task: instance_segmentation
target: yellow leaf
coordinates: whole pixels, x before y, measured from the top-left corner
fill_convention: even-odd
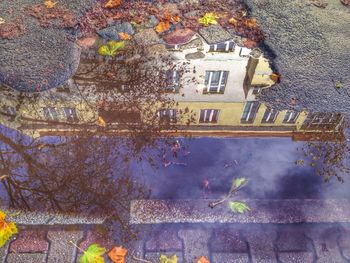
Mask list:
[[[220,17],[218,16],[214,13],[210,12],[211,13],[205,13],[205,15],[203,17],[198,19],[198,22],[204,25],[204,26],[208,26],[210,24],[216,24],[218,23],[216,19]]]
[[[161,21],[156,27],[155,29],[157,31],[155,32],[162,33],[170,29],[170,23],[167,21]]]
[[[127,253],[128,250],[122,247],[118,247],[116,246],[112,248],[112,249],[108,254],[109,258],[111,259],[113,263],[124,263],[125,261],[125,257]]]
[[[0,24],[4,24],[6,22],[4,18],[0,17]]]
[[[99,116],[97,121],[97,125],[104,127],[106,127],[106,123],[102,117],[100,116]]]
[[[210,263],[210,261],[205,257],[203,256],[202,255],[196,263]]]
[[[98,245],[99,244],[93,244],[89,246],[87,250],[85,250],[83,254],[79,259],[79,263],[103,263],[105,262],[103,256],[106,250]]]
[[[12,235],[18,233],[17,227],[16,226],[14,222],[7,222],[5,221],[6,215],[7,214],[0,210],[0,247],[1,247],[10,239]]]
[[[234,19],[233,17],[229,19],[229,23],[235,26],[237,26],[238,22],[235,18]]]
[[[108,0],[108,1],[105,5],[104,7],[106,8],[110,8],[119,7],[117,6],[121,5],[121,0]]]
[[[120,32],[119,35],[119,37],[123,40],[130,40],[131,38],[132,37],[128,34],[124,32]]]
[[[51,0],[45,0],[44,3],[45,6],[50,9],[55,7],[57,3],[58,2],[54,2]]]

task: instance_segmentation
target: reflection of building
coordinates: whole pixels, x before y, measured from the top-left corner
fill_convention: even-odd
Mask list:
[[[291,136],[302,139],[311,134],[336,131],[342,126],[343,116],[335,114],[331,116],[320,114],[309,115],[304,111],[300,112],[290,111],[277,111],[267,107],[256,100],[256,96],[260,93],[261,89],[268,88],[274,83],[270,77],[272,73],[268,60],[256,49],[252,50],[240,45],[241,40],[237,37],[233,36],[218,25],[214,25],[201,29],[198,34],[188,30],[182,30],[182,38],[176,37],[177,31],[164,37],[165,45],[171,55],[173,62],[177,65],[186,65],[186,71],[180,71],[178,66],[166,72],[166,85],[164,92],[179,104],[170,108],[155,107],[154,112],[161,119],[168,119],[177,125],[179,131],[200,136]],[[20,129],[35,136],[60,131],[80,131],[82,126],[93,130],[98,128],[96,119],[111,125],[108,126],[111,132],[128,132],[122,124],[126,122],[135,123],[142,119],[143,112],[133,105],[125,109],[115,108],[101,109],[93,96],[81,97],[81,90],[61,88],[40,94],[40,98],[35,100],[23,99],[19,105],[18,100],[12,91],[3,92],[8,94],[7,99],[1,101],[2,112],[10,117],[3,118],[3,123],[12,127]],[[196,119],[189,126],[185,125],[186,120],[179,118],[181,114],[180,109],[188,109],[193,111]],[[84,87],[84,82],[78,84]]]

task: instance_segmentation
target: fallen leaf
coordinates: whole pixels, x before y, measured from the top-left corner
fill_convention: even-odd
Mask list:
[[[350,0],[341,0],[342,4],[347,5],[345,6],[350,6]]]
[[[6,22],[4,18],[0,17],[0,24],[4,24]]]
[[[243,214],[244,212],[252,210],[249,207],[249,206],[242,202],[232,201],[230,203],[229,201],[229,206],[231,210],[235,213]]]
[[[117,52],[117,51],[122,50],[125,48],[125,42],[123,41],[110,41],[105,45],[103,45],[99,47],[98,52],[100,55],[107,56],[115,56]]]
[[[277,73],[273,73],[270,75],[270,79],[277,83],[278,81],[279,83],[280,78],[280,74]]]
[[[202,255],[196,263],[210,263],[210,261],[205,257],[203,256]]]
[[[118,34],[121,39],[124,40],[130,40],[131,38],[132,37],[128,34],[124,32],[121,32]]]
[[[93,244],[89,246],[87,250],[86,249],[81,257],[80,256],[79,263],[103,263],[105,262],[103,256],[103,255],[106,251],[106,249],[101,247],[97,244]]]
[[[125,257],[127,253],[128,250],[122,247],[118,247],[116,246],[112,248],[112,249],[108,254],[109,258],[111,259],[113,263],[124,263],[125,261]]]
[[[55,7],[57,3],[58,2],[54,2],[51,0],[45,0],[44,3],[45,6],[50,9]]]
[[[81,47],[86,48],[88,48],[94,45],[96,41],[96,37],[88,37],[80,39],[77,40],[77,44]]]
[[[250,39],[247,39],[243,41],[244,46],[248,48],[252,49],[257,46],[257,42],[254,41]]]
[[[155,29],[157,31],[155,32],[162,33],[170,29],[171,25],[170,26],[170,22],[166,21],[163,21],[159,22]]]
[[[99,116],[97,121],[96,122],[97,125],[104,127],[106,127],[106,123],[102,117],[100,116]]]
[[[237,189],[238,188],[243,185],[243,184],[247,182],[246,178],[241,177],[243,178],[238,178],[233,181],[233,187]]]
[[[167,255],[161,254],[160,253],[159,262],[162,263],[177,263],[178,259],[176,254],[175,254],[170,257],[165,256]]]
[[[0,210],[0,247],[3,247],[6,242],[10,239],[12,235],[18,233],[18,231],[15,223],[13,222],[7,222],[5,221],[6,215],[6,213]]]
[[[105,5],[104,7],[107,8],[114,8],[119,6],[120,4],[121,6],[121,0],[109,0]]]
[[[244,22],[245,25],[250,28],[253,28],[257,26],[257,22],[255,18],[248,18],[250,19],[246,19]]]
[[[232,17],[232,18],[229,19],[229,23],[235,26],[239,25],[238,24],[238,23],[237,19],[236,19]]]
[[[210,24],[216,24],[218,23],[216,19],[220,17],[218,16],[214,13],[210,12],[211,13],[205,13],[205,15],[203,17],[198,19],[198,22],[204,25],[204,26],[208,26]]]

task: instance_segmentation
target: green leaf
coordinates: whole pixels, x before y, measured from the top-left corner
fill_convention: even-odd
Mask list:
[[[208,26],[210,24],[216,24],[218,23],[216,19],[219,18],[216,14],[211,12],[212,13],[205,13],[205,15],[201,18],[197,19],[199,20],[197,21],[205,26]]]
[[[229,204],[230,209],[235,213],[239,213],[242,214],[246,212],[247,211],[251,211],[251,208],[250,210],[249,206],[242,202],[238,202],[233,201],[229,202]]]
[[[161,263],[177,263],[178,259],[176,255],[177,254],[175,254],[168,258],[166,255],[162,254],[160,254],[159,261]]]
[[[79,263],[103,263],[105,262],[103,256],[102,256],[106,251],[106,249],[101,247],[97,244],[93,244],[88,247],[88,248],[79,259]]]
[[[110,49],[109,46],[105,45],[103,45],[99,47],[98,52],[100,55],[107,56],[113,56],[113,54]]]
[[[233,185],[236,189],[240,187],[241,186],[246,183],[247,180],[244,178],[238,178],[233,181]]]
[[[123,50],[125,47],[125,41],[110,41],[106,43],[108,44],[106,45],[108,45],[110,50],[112,54],[112,55],[116,55],[114,54],[119,50]]]

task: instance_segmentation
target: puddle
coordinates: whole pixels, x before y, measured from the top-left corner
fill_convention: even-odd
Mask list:
[[[240,227],[228,225],[235,214],[228,209],[228,199],[253,201],[266,206],[290,200],[316,200],[314,205],[294,208],[296,216],[290,224],[316,222],[314,215],[306,213],[307,208],[319,206],[329,212],[336,206],[333,202],[350,199],[349,180],[348,120],[343,114],[336,112],[311,112],[307,109],[298,110],[296,98],[291,100],[288,109],[279,110],[258,100],[262,91],[283,80],[279,74],[271,69],[271,62],[258,46],[262,46],[262,32],[256,20],[247,16],[243,5],[236,3],[231,11],[210,4],[204,9],[195,4],[179,5],[166,3],[164,18],[145,3],[148,20],[132,16],[133,21],[115,25],[118,15],[114,10],[100,11],[100,3],[82,19],[84,37],[77,42],[83,47],[77,72],[63,84],[53,88],[45,87],[39,92],[19,92],[5,85],[1,86],[0,119],[0,195],[2,208],[74,215],[109,217],[105,225],[93,229],[110,242],[125,243],[130,252],[129,257],[146,258],[155,262],[161,252],[168,255],[177,254],[181,262],[190,262],[189,258],[205,256],[216,262],[229,262],[234,257],[248,260],[253,257],[249,249],[256,247],[253,235],[244,231],[258,226]],[[191,225],[191,209],[176,205],[181,199],[191,204],[198,201],[205,211],[211,203],[219,201],[217,219],[213,224],[210,218],[201,225]],[[137,214],[140,222],[147,216],[155,221],[173,211],[169,226],[160,224],[130,224],[130,202],[147,201]],[[265,221],[266,208],[260,215],[258,206],[253,212],[264,224],[280,223],[272,214]],[[232,190],[232,181],[238,178],[245,178],[244,187]],[[221,251],[218,244],[230,240],[236,251],[226,248]],[[219,17],[204,17],[211,7],[220,15],[219,23],[214,23]],[[158,200],[159,215],[157,209],[147,210],[148,201]],[[93,16],[94,12],[104,12],[109,20],[104,22]],[[210,23],[206,26],[196,22],[201,16]],[[238,215],[237,223],[244,224],[244,215]],[[225,235],[227,227],[233,233],[231,237]],[[305,243],[301,249],[313,253]],[[248,211],[248,223],[255,223]],[[335,218],[329,222],[350,222]],[[126,4],[121,7],[130,11],[130,6]],[[284,240],[282,234],[273,240]],[[114,36],[118,30],[125,35]],[[118,38],[109,43],[111,35]],[[181,216],[187,217],[182,224]],[[193,220],[199,223],[194,213]],[[210,243],[209,250],[204,247]]]

